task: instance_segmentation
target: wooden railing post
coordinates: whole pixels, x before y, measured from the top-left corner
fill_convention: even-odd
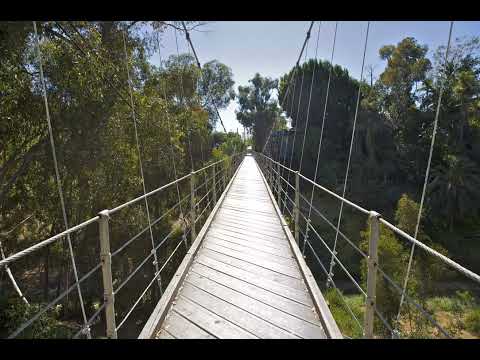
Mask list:
[[[216,178],[215,163],[212,167],[212,171],[213,173],[212,177],[213,181],[213,190],[212,188],[213,194],[213,204],[215,205],[217,202],[216,182]]]
[[[192,245],[196,238],[196,229],[195,225],[196,215],[195,192],[195,171],[192,171],[191,174],[190,178],[191,196],[191,244],[192,242]]]
[[[99,227],[100,249],[100,255],[102,270],[104,293],[106,324],[106,334],[108,338],[113,339],[117,338],[114,303],[114,296],[112,276],[111,257],[109,235],[109,210],[104,210],[99,213]]]
[[[295,231],[295,239],[297,243],[298,245],[299,243],[299,239],[300,227],[299,223],[300,205],[300,196],[299,175],[299,171],[295,171],[295,204],[294,211]]]
[[[364,338],[373,339],[374,323],[374,318],[376,302],[376,280],[378,261],[378,245],[380,233],[379,221],[380,215],[372,210],[369,215],[370,219],[369,253],[367,260],[368,271],[367,274],[367,291],[366,306],[364,324]]]

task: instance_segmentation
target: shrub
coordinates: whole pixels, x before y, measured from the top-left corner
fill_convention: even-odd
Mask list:
[[[474,309],[467,313],[465,320],[465,326],[467,330],[477,335],[480,335],[480,308],[478,307]]]

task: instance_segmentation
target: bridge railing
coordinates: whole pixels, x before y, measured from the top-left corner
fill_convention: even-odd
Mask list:
[[[440,263],[473,281],[478,288],[480,284],[480,276],[432,248],[419,241],[386,220],[376,211],[368,210],[357,204],[339,195],[298,172],[269,157],[262,153],[255,153],[254,155],[278,204],[281,211],[290,221],[290,226],[295,234],[295,238],[304,256],[307,246],[314,259],[326,276],[327,280],[326,289],[333,287],[341,299],[346,312],[350,315],[355,325],[365,338],[377,337],[375,333],[375,317],[387,329],[392,338],[400,337],[398,318],[389,322],[379,308],[376,297],[378,287],[377,274],[381,277],[396,295],[398,299],[403,298],[406,306],[411,306],[440,334],[448,338],[453,337],[428,309],[416,299],[408,294],[401,285],[379,265],[383,261],[378,256],[382,225],[394,232],[399,237],[411,245],[417,247]],[[340,230],[340,220],[336,225],[331,222],[325,214],[320,211],[313,201],[313,189],[324,195],[332,197],[344,204],[353,211],[365,216],[369,223],[368,240],[368,249],[364,250]],[[338,265],[348,280],[362,296],[364,305],[363,320],[358,316],[345,299],[334,280],[333,265]],[[364,286],[339,258],[337,239],[342,239],[365,264],[367,276]],[[313,215],[319,218],[335,233],[333,246],[329,246],[327,236],[321,234],[311,220]],[[310,200],[303,194],[300,182],[309,185],[312,192]],[[306,205],[308,214],[304,214],[304,208],[302,204]],[[320,249],[315,243],[314,239],[320,241]],[[292,185],[290,178],[294,180]]]
[[[70,293],[76,289],[81,299],[82,284],[88,279],[102,272],[103,300],[92,314],[86,314],[82,299],[83,324],[72,338],[84,337],[91,338],[91,326],[104,312],[105,333],[107,338],[117,338],[119,330],[125,323],[147,292],[157,282],[161,297],[162,291],[169,283],[162,283],[162,273],[170,263],[180,249],[184,248],[185,254],[196,237],[197,231],[215,204],[239,165],[245,153],[241,152],[212,163],[114,208],[100,211],[98,215],[21,251],[0,260],[0,269],[16,264],[19,260],[32,255],[38,255],[40,250],[67,237],[86,229],[90,225],[97,225],[100,258],[98,263],[51,301],[43,306],[30,318],[19,325],[7,338],[13,338],[17,337],[49,310],[64,299]],[[149,220],[149,224],[140,231],[112,251],[112,245],[110,232],[116,215],[123,210],[140,204],[153,196],[165,193],[177,187],[178,201],[154,220]],[[147,235],[149,231],[152,235],[152,244],[148,255],[121,281],[116,280],[112,269],[112,261],[121,255],[141,237]],[[119,293],[140,271],[148,261],[153,262],[154,268],[153,276],[123,317],[119,318],[115,305],[115,298]],[[159,241],[153,239],[152,227],[174,213],[178,213],[178,221],[181,225],[182,236],[169,254],[163,245],[178,232],[178,227],[172,226],[172,230]],[[186,196],[180,197],[179,185],[190,190]],[[165,259],[161,264],[159,258]]]

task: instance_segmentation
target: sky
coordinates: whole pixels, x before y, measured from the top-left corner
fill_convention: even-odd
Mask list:
[[[258,72],[263,76],[278,78],[288,72],[296,62],[311,21],[223,21],[208,23],[197,31],[191,31],[191,38],[201,64],[215,59],[232,68],[235,90],[241,85],[248,85],[248,81]],[[427,45],[429,49],[427,56],[431,56],[438,46],[447,44],[450,21],[379,21],[370,23],[369,35],[366,52],[365,66],[374,65],[374,74],[378,76],[385,66],[385,62],[379,58],[378,51],[383,45],[396,44],[406,37],[414,37],[421,44]],[[338,23],[335,51],[333,63],[347,68],[351,76],[360,79],[363,52],[367,27],[367,21],[342,21]],[[335,26],[335,21],[316,21],[312,29],[311,37],[304,54],[309,59],[315,57],[315,50],[318,35],[318,46],[317,59],[330,60]],[[227,131],[243,132],[243,128],[236,119],[235,110],[239,107],[234,100],[226,109],[219,110]],[[452,39],[467,36],[480,36],[480,22],[454,22]],[[177,53],[174,30],[165,33],[161,40],[162,58]],[[183,35],[178,32],[177,39],[180,53],[190,51]],[[158,53],[150,59],[153,64],[158,65]],[[216,128],[220,130],[220,123]]]

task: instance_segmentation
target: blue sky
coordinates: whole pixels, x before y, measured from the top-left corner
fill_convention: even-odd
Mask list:
[[[191,37],[201,63],[215,59],[229,66],[233,72],[236,90],[239,85],[246,85],[257,71],[262,75],[277,78],[290,70],[296,61],[310,21],[288,21],[284,22],[270,21],[226,21],[224,22],[212,22],[202,27],[202,32],[192,31]],[[365,64],[375,66],[375,75],[380,74],[386,64],[378,57],[378,49],[384,45],[397,43],[407,36],[415,37],[419,43],[428,45],[430,57],[437,47],[448,42],[449,21],[382,21],[371,22]],[[353,77],[360,78],[361,65],[367,21],[345,21],[338,24],[336,48],[333,62],[346,68]],[[316,57],[329,60],[334,32],[335,21],[321,22],[318,53]],[[454,22],[452,38],[467,36],[480,36],[480,22]],[[236,102],[232,102],[228,108],[220,111],[224,123],[228,131],[244,130],[235,117]],[[176,54],[175,36],[173,31],[167,31],[161,40],[162,48],[162,58],[171,54]],[[308,58],[314,58],[318,30],[320,22],[316,22],[313,28],[307,51]],[[180,53],[189,51],[184,37],[178,32],[178,43]],[[158,64],[158,53],[152,57],[152,63]]]

